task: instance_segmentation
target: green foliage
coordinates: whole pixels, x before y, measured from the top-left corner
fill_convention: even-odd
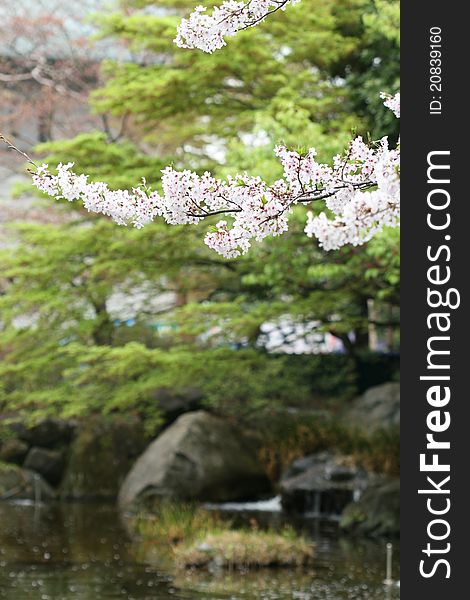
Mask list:
[[[281,405],[306,404],[330,396],[339,400],[351,397],[358,386],[357,357],[367,346],[370,326],[395,329],[398,322],[399,276],[398,232],[389,230],[364,247],[325,253],[303,234],[306,209],[298,207],[287,234],[259,245],[239,261],[225,261],[209,251],[201,241],[207,224],[200,227],[170,227],[158,222],[140,230],[118,226],[64,201],[57,210],[57,224],[12,225],[18,243],[0,252],[1,271],[0,400],[3,410],[20,410],[39,415],[48,412],[82,416],[91,413],[137,412],[145,417],[151,430],[161,419],[154,392],[162,387],[181,392],[196,387],[202,391],[206,405],[219,412],[240,417]],[[158,189],[161,169],[168,164],[201,170],[211,168],[218,176],[245,170],[271,181],[280,176],[280,167],[271,150],[279,141],[298,147],[316,146],[322,161],[343,149],[353,128],[366,135],[396,134],[395,123],[377,95],[379,91],[395,91],[398,80],[397,0],[306,0],[231,39],[227,47],[212,55],[179,49],[172,43],[179,14],[187,13],[196,5],[192,0],[122,1],[118,13],[97,16],[103,35],[121,39],[133,50],[134,63],[103,63],[106,84],[91,99],[94,110],[103,115],[107,130],[39,146],[38,151],[50,163],[74,161],[74,171],[88,173],[91,180],[105,180],[112,188],[137,186],[143,177]],[[355,359],[308,357],[308,366],[263,351],[262,325],[289,322],[339,337]],[[371,323],[368,301],[375,302],[376,323]],[[155,301],[171,295],[171,302]],[[393,349],[399,340],[393,331]]]
[[[370,114],[374,116],[370,131],[373,139],[378,139],[383,136],[385,131],[393,138],[398,138],[399,124],[391,112],[381,110],[380,92],[394,93],[399,90],[400,85],[399,74],[400,52],[399,1],[393,0],[373,0],[368,6],[363,17],[364,28],[363,46],[358,57],[358,64],[355,69],[351,71],[348,80],[351,90],[361,114]]]
[[[315,242],[305,236],[300,224],[304,212],[300,208],[296,217],[292,219],[291,231],[279,238],[268,239],[263,244],[252,249],[248,255],[237,262],[235,270],[225,278],[224,284],[212,293],[210,302],[194,303],[181,307],[171,315],[185,333],[196,335],[204,333],[218,343],[236,343],[241,340],[256,347],[262,338],[261,326],[267,322],[280,325],[286,321],[305,325],[308,334],[314,325],[316,333],[330,333],[341,339],[349,353],[367,350],[369,327],[371,323],[368,301],[374,298],[377,307],[376,324],[378,328],[397,327],[399,320],[399,238],[396,230],[387,231],[363,247],[351,247],[324,254]],[[350,332],[355,333],[355,340],[351,339]],[[283,341],[288,346],[289,337]]]
[[[148,348],[137,342],[130,342],[120,347],[99,346],[74,343],[56,348],[53,355],[51,346],[41,346],[42,354],[32,348],[19,364],[9,355],[0,368],[3,388],[0,398],[11,408],[25,409],[30,413],[40,406],[40,415],[49,410],[54,414],[61,413],[65,416],[89,414],[95,412],[114,413],[138,412],[145,420],[151,432],[158,423],[160,415],[156,398],[159,390],[165,389],[176,395],[183,395],[193,388],[200,391],[204,399],[204,404],[222,414],[243,418],[260,409],[289,401],[294,386],[297,400],[306,400],[309,388],[302,379],[289,378],[283,369],[284,358],[271,359],[253,350],[205,349],[199,356],[194,346],[170,349]]]
[[[232,39],[227,47],[211,55],[178,49],[172,42],[179,16],[144,13],[134,9],[153,2],[125,2],[123,12],[100,18],[104,36],[120,36],[145,57],[145,64],[107,64],[104,71],[108,78],[106,86],[94,94],[93,103],[96,111],[119,115],[129,111],[143,128],[148,139],[164,147],[183,148],[186,166],[189,160],[198,162],[208,140],[213,136],[224,139],[239,138],[245,132],[249,132],[262,115],[280,115],[285,103],[313,122],[319,123],[323,131],[337,133],[348,119],[350,109],[344,89],[335,84],[334,77],[340,73],[348,59],[356,50],[363,28],[361,15],[364,2],[356,0],[353,4],[334,0],[305,0],[303,8],[293,7],[288,11],[274,15],[261,27],[253,28]],[[194,7],[194,2],[181,2],[182,12],[187,13]]]

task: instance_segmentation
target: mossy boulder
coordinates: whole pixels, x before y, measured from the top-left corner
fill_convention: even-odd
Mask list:
[[[111,500],[116,498],[121,484],[136,458],[147,444],[141,423],[136,419],[120,419],[108,417],[96,417],[88,419],[78,426],[75,437],[69,449],[67,464],[60,489],[61,498],[72,499],[104,499]]]
[[[158,499],[165,498],[218,502],[254,499],[271,492],[270,483],[262,467],[257,459],[256,449],[252,440],[228,422],[204,411],[197,411],[182,415],[153,442],[139,458],[128,475],[120,491],[119,504],[123,509],[137,508],[143,505],[150,508]]]
[[[357,501],[350,503],[344,510],[341,517],[340,526],[343,530],[363,535],[382,536],[398,536],[400,532],[400,483],[398,479],[392,479],[380,484],[370,486]]]

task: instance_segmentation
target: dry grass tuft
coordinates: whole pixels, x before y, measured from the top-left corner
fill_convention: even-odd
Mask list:
[[[299,567],[311,564],[313,557],[313,546],[302,537],[298,536],[292,530],[288,529],[280,533],[268,531],[246,531],[228,530],[211,533],[188,545],[182,544],[174,548],[175,559],[178,566],[184,568],[207,568],[212,566],[221,568],[236,569],[247,569],[271,567]]]

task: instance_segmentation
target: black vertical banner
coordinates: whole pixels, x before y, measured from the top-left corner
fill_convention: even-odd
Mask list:
[[[429,0],[424,3],[402,2],[401,112],[402,182],[402,406],[401,419],[402,441],[402,544],[401,593],[404,600],[455,600],[470,596],[467,589],[470,572],[470,498],[469,494],[470,472],[470,357],[469,294],[470,192],[463,180],[470,178],[470,166],[464,165],[469,137],[468,68],[470,31],[460,3]]]

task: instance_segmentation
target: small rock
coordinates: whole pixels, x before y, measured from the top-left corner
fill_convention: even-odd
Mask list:
[[[40,501],[53,499],[55,496],[53,489],[48,485],[40,475],[29,470],[11,465],[5,466],[0,464],[0,500],[12,500],[23,499]]]
[[[47,448],[51,448],[70,443],[74,430],[74,424],[70,422],[54,418],[47,418],[30,427],[25,426],[23,423],[17,423],[12,425],[12,429],[16,431],[19,438],[33,446],[38,446]]]
[[[204,552],[208,552],[212,550],[212,546],[206,543],[201,543],[201,544],[197,546],[197,549]]]
[[[59,483],[62,477],[64,466],[64,459],[63,452],[55,450],[49,450],[44,448],[32,447],[28,453],[24,463],[24,467],[37,472],[45,478],[50,484],[55,485]]]
[[[25,457],[28,452],[28,445],[20,439],[12,438],[4,441],[1,447],[0,452],[0,461],[3,462],[12,463],[20,465],[23,463]]]
[[[348,457],[325,451],[296,460],[287,470],[280,483],[280,487],[283,509],[288,512],[299,513],[308,513],[325,516],[338,516],[357,493],[366,489],[377,476],[371,474],[359,466],[354,465]]]
[[[166,388],[159,388],[149,394],[151,400],[155,402],[158,407],[165,415],[167,420],[173,421],[182,414],[195,409],[200,408],[201,402],[203,398],[201,391],[194,388],[189,388],[182,392],[177,394]]]
[[[325,474],[328,479],[333,482],[345,482],[353,480],[357,477],[358,472],[357,468],[352,466],[340,464],[334,464],[328,465],[325,470]]]

